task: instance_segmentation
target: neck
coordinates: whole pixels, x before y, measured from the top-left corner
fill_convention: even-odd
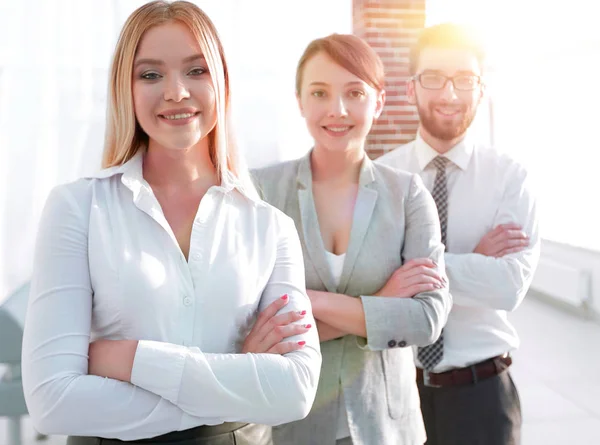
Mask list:
[[[335,184],[359,183],[360,171],[363,160],[366,155],[362,147],[356,150],[338,151],[332,151],[316,146],[311,153],[311,166],[313,181],[317,182]]]
[[[456,138],[449,140],[444,140],[434,137],[421,126],[419,128],[419,134],[424,141],[433,149],[440,154],[445,154],[451,149],[459,143],[466,137],[466,132]]]
[[[167,149],[151,142],[145,155],[143,166],[143,176],[152,186],[173,189],[206,187],[207,183],[216,184],[217,180],[216,170],[210,158],[207,138],[203,138],[197,145],[188,149],[174,150]]]

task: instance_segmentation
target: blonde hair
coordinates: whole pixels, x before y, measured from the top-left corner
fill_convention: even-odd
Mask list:
[[[122,29],[117,43],[110,72],[109,91],[109,99],[102,167],[106,168],[123,164],[129,160],[141,149],[147,148],[148,137],[136,121],[132,91],[132,80],[134,59],[140,42],[145,32],[151,28],[173,21],[181,22],[188,27],[198,42],[207,64],[216,94],[216,106],[217,122],[215,128],[208,134],[210,157],[214,165],[220,182],[224,180],[224,175],[232,176],[239,179],[246,174],[240,163],[231,132],[230,113],[230,93],[229,74],[221,41],[214,25],[210,19],[199,7],[187,1],[176,1],[172,3],[162,0],[156,0],[141,6],[130,15]]]

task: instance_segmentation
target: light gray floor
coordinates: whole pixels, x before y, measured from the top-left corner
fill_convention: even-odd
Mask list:
[[[514,354],[515,362],[512,371],[521,395],[524,415],[523,445],[600,445],[600,323],[586,320],[534,298],[527,298],[519,309],[510,316],[520,334],[522,342],[521,348]],[[23,422],[25,445],[64,445],[65,438],[56,436],[42,442],[34,441],[35,434],[29,422],[26,418]],[[0,419],[0,445],[7,445],[7,427],[5,419]]]

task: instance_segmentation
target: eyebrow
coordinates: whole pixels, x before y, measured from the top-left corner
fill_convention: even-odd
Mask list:
[[[143,58],[144,59],[139,59],[135,61],[134,67],[138,67],[138,66],[147,64],[148,65],[157,65],[162,66],[166,64],[159,59]],[[188,63],[203,59],[205,57],[201,54],[196,54],[184,58],[182,63]]]
[[[466,75],[479,76],[479,75],[469,70],[460,70],[455,73],[455,75]],[[442,70],[430,69],[427,69],[423,70],[423,73],[432,73],[445,75],[445,72]]]
[[[363,86],[364,84],[363,82],[359,81],[352,81],[347,83],[346,82],[345,86]],[[310,83],[309,86],[329,86],[329,84],[325,82],[316,81]]]

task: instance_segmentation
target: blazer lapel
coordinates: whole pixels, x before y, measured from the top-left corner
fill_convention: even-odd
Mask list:
[[[310,153],[301,160],[298,171],[298,196],[303,234],[306,251],[327,291],[332,292],[337,292],[333,277],[326,257],[325,250],[321,234],[315,205],[312,190],[312,175],[310,165]]]
[[[357,259],[361,251],[365,237],[369,227],[378,196],[378,192],[372,186],[375,180],[374,169],[373,163],[365,154],[365,159],[361,168],[358,192],[353,215],[352,225],[349,242],[339,286],[339,292],[345,293]]]

